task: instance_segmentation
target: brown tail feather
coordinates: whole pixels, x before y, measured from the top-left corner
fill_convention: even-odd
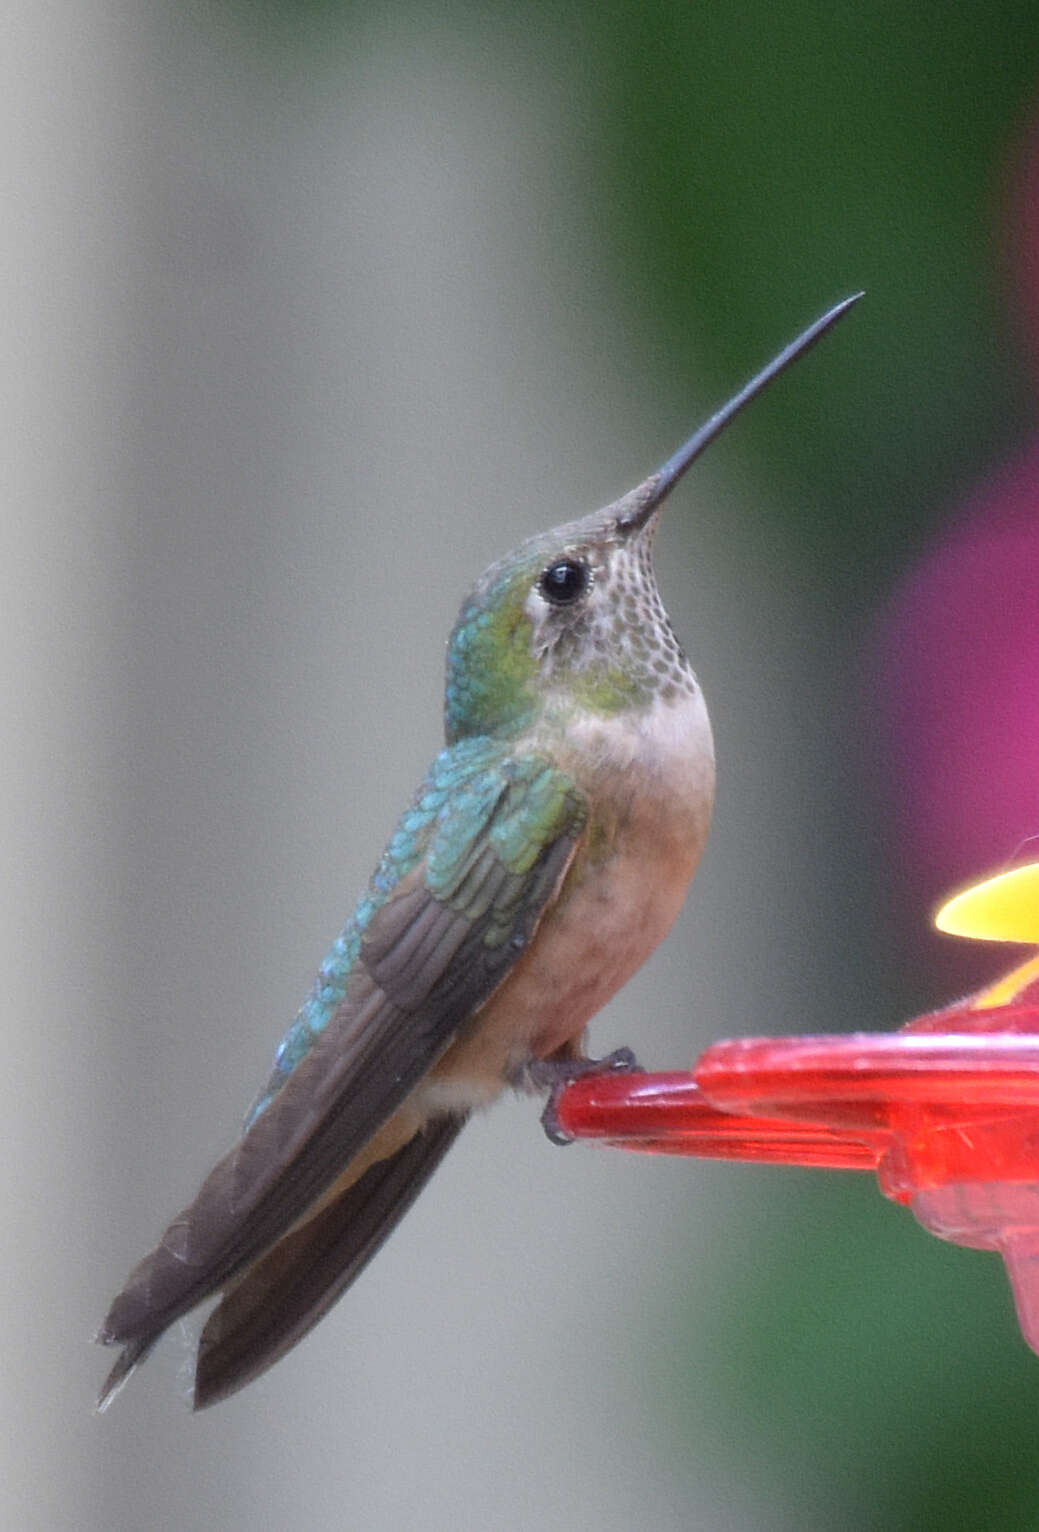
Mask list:
[[[126,1344],[106,1378],[98,1396],[96,1407],[98,1412],[104,1412],[140,1362],[144,1360],[155,1341],[150,1342],[142,1340]],[[99,1335],[98,1339],[103,1341],[103,1336]]]
[[[208,1320],[200,1340],[195,1383],[194,1408],[201,1409],[233,1393],[269,1367],[302,1338],[348,1288],[393,1229],[425,1185],[464,1124],[465,1118],[442,1118],[429,1123],[389,1157],[373,1164],[344,1192],[270,1250],[227,1292]]]

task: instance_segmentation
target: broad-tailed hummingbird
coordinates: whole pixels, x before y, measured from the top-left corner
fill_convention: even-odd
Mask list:
[[[529,540],[484,573],[465,600],[448,643],[444,748],[404,814],[359,905],[325,960],[310,994],[277,1050],[272,1073],[233,1147],[129,1278],[104,1321],[98,1340],[123,1348],[100,1394],[103,1406],[168,1326],[206,1298],[220,1294],[200,1338],[193,1403],[199,1408],[232,1393],[286,1353],[341,1296],[409,1207],[470,1115],[510,1087],[553,1090],[591,1067],[634,1067],[626,1049],[596,1063],[583,1057],[584,1028],[670,931],[702,852],[712,813],[715,773],[711,728],[699,684],[665,614],[654,577],[652,547],[662,503],[688,467],[741,408],[851,307],[853,296],[824,314],[696,432],[657,472],[609,507]],[[555,1134],[550,1096],[545,1126]]]

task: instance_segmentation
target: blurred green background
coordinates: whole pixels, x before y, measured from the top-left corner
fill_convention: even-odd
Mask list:
[[[596,1029],[596,1045],[630,1041],[649,1065],[678,1067],[718,1036],[891,1026],[998,970],[1000,956],[963,951],[927,931],[950,868],[917,863],[900,833],[903,791],[875,644],[903,583],[977,487],[1029,442],[1035,390],[1018,286],[1025,147],[1039,107],[1039,11],[1032,5],[620,4],[89,3],[15,9],[5,91],[11,171],[4,259],[12,329],[4,391],[13,444],[6,580],[9,854],[4,923],[14,1066],[8,1069],[7,1525],[30,1528],[449,1527],[1029,1529],[1039,1524],[1039,1362],[1020,1341],[999,1262],[933,1241],[865,1179],[547,1150],[528,1103],[476,1124],[391,1246],[314,1338],[242,1398],[194,1421],[180,1408],[173,1343],[99,1422],[88,1413],[105,1361],[84,1345],[112,1290],[235,1130],[278,1035],[438,740],[441,649],[461,594],[485,563],[526,534],[607,501],[656,466],[703,415],[823,308],[860,286],[868,299],[719,443],[670,513],[657,556],[666,601],[705,686],[717,732],[720,791],[713,843],[676,936]]]

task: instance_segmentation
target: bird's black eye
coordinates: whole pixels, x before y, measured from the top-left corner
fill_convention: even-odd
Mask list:
[[[539,586],[542,596],[553,605],[562,606],[574,603],[586,592],[589,582],[589,572],[586,564],[578,560],[566,559],[555,563],[545,570],[540,579]]]

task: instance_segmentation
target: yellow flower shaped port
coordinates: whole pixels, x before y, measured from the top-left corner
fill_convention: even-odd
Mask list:
[[[935,926],[944,933],[977,939],[1039,945],[1039,863],[1030,863],[1012,869],[965,890],[948,901],[935,916]],[[972,998],[976,1008],[989,1008],[1010,1003],[1024,987],[1039,978],[1039,958],[1039,953]]]

